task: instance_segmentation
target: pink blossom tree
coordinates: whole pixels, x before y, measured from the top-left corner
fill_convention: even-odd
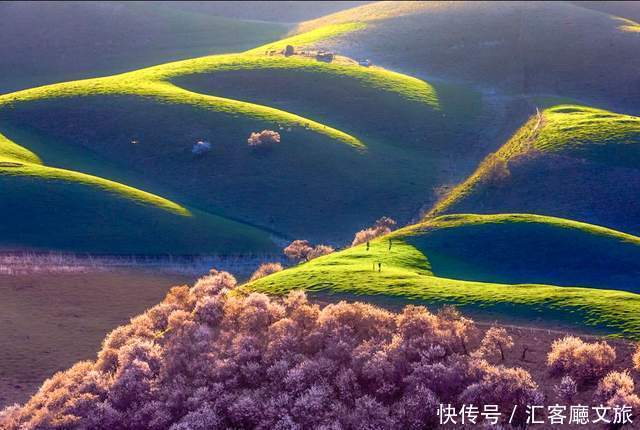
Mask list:
[[[564,376],[561,380],[559,384],[555,385],[554,388],[556,395],[563,401],[567,403],[572,402],[574,398],[577,393],[577,384],[574,379],[570,376]]]
[[[309,302],[303,292],[295,291],[280,299],[237,289],[234,277],[224,272],[213,271],[190,287],[173,287],[162,302],[108,334],[95,361],[83,361],[47,380],[33,397],[23,405],[10,407],[0,413],[0,427],[4,430],[117,429],[128,430],[151,429],[191,430],[241,428],[273,429],[340,428],[367,429],[390,428],[424,429],[437,427],[437,406],[444,401],[460,407],[462,403],[512,405],[542,404],[537,386],[525,370],[494,366],[472,354],[464,354],[460,339],[469,339],[475,324],[452,308],[435,315],[422,306],[407,306],[398,314],[368,304],[340,302],[322,307]],[[628,389],[617,388],[615,396],[634,400]],[[517,425],[523,423],[521,415],[516,416]]]
[[[270,130],[265,129],[260,132],[252,132],[247,140],[248,145],[252,147],[258,147],[271,146],[275,144],[279,144],[281,140],[280,133]]]
[[[614,348],[604,341],[592,343],[588,343],[579,338],[572,336],[567,336],[553,342],[551,349],[547,357],[547,364],[552,373],[572,376],[579,384],[586,384],[594,382],[613,369],[616,357],[616,353]]]
[[[285,256],[291,260],[298,262],[305,261],[309,261],[315,258],[332,253],[335,250],[331,247],[326,245],[319,245],[313,246],[306,240],[293,240],[283,251]]]
[[[275,262],[270,263],[264,263],[259,266],[250,277],[249,281],[253,281],[274,273],[276,273],[283,270],[281,263]]]
[[[505,352],[513,347],[514,343],[512,337],[508,335],[507,331],[503,328],[492,326],[485,334],[481,342],[480,351],[482,356],[486,357],[499,354],[501,361],[505,361]]]
[[[379,219],[375,222],[373,226],[369,227],[358,232],[355,235],[351,246],[355,246],[364,243],[368,242],[376,238],[390,233],[396,224],[396,221],[391,218],[385,216]]]

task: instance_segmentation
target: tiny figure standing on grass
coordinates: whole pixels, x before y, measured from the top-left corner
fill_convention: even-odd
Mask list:
[[[369,251],[370,247],[370,243],[368,240],[366,243],[366,250]]]
[[[381,268],[382,264],[381,262],[378,262],[378,272],[381,272]]]
[[[389,239],[389,245],[388,250],[390,251],[392,247],[392,239]]]

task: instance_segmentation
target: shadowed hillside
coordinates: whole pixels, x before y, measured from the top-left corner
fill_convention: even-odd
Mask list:
[[[248,284],[248,289],[280,294],[302,287],[317,294],[342,297],[367,296],[367,300],[393,304],[402,304],[415,301],[433,304],[455,304],[474,312],[519,321],[537,319],[542,325],[558,322],[595,327],[637,337],[640,321],[637,317],[640,305],[637,280],[640,273],[640,238],[599,227],[562,219],[522,214],[496,215],[458,215],[446,216],[405,228],[371,242],[369,250],[365,244],[324,256]]]
[[[561,105],[544,110],[539,117],[535,116],[516,133],[499,151],[487,157],[473,175],[455,189],[432,209],[429,215],[470,212],[479,213],[525,212],[559,216],[589,222],[637,234],[640,230],[640,203],[636,200],[640,189],[640,118],[577,105]]]
[[[434,189],[442,183],[461,180],[486,155],[489,135],[503,128],[499,121],[488,127],[481,119],[494,115],[492,106],[484,105],[480,94],[465,86],[435,84],[377,67],[362,67],[345,58],[328,64],[300,56],[291,58],[248,53],[205,57],[173,63],[104,78],[55,84],[0,96],[0,130],[16,142],[35,151],[51,166],[72,169],[112,179],[171,198],[191,207],[270,230],[285,236],[327,241],[341,241],[363,225],[387,213],[403,223],[415,217],[425,203],[435,201]],[[266,129],[280,133],[281,142],[269,148],[252,148],[246,143],[250,133]],[[192,146],[201,139],[210,142],[210,150],[196,156]]]
[[[184,9],[236,19],[256,20],[289,23],[297,22],[317,18],[327,14],[369,3],[370,1],[247,1],[217,1],[213,2],[193,1],[169,1],[165,3]]]
[[[300,24],[297,31],[302,32],[353,22],[360,23],[360,29],[315,43],[355,58],[368,58],[376,63],[409,73],[440,77],[446,79],[463,79],[483,85],[499,87],[517,93],[549,93],[600,101],[617,108],[638,109],[633,102],[640,94],[640,84],[637,73],[640,60],[629,53],[639,51],[640,42],[633,22],[604,13],[561,2],[376,2]]]
[[[571,55],[583,62],[631,51],[638,38],[627,29],[631,24],[593,10],[566,4],[409,2],[391,3],[382,2],[354,8],[301,24],[290,38],[267,43],[240,54],[210,56],[164,64],[111,76],[37,87],[0,96],[0,131],[19,146],[36,154],[47,167],[79,172],[155,194],[184,207],[288,237],[340,243],[354,231],[386,214],[405,224],[413,220],[455,184],[463,182],[431,212],[523,212],[556,215],[634,232],[636,204],[623,193],[634,186],[634,117],[610,118],[608,112],[548,111],[525,126],[514,139],[535,128],[514,155],[512,143],[490,157],[467,182],[464,178],[535,109],[536,97],[522,97],[521,92],[560,92],[581,96],[589,80],[589,95],[597,95],[615,80],[613,95],[624,86],[627,97],[633,95],[632,59],[608,72],[612,80],[592,79],[600,66],[579,68]],[[278,134],[278,143],[258,148],[248,145],[249,136],[264,129]],[[176,4],[168,3],[147,18],[155,23],[179,16]],[[137,17],[129,8],[145,8],[140,4],[106,3],[101,11]],[[331,62],[319,61],[304,46],[335,47],[338,51]],[[416,76],[433,74],[445,79],[425,80],[379,67],[377,62],[416,72]],[[215,11],[192,4],[187,15],[198,14],[207,29]],[[593,169],[606,164],[606,181],[596,179]],[[278,51],[287,44],[295,45],[296,55],[284,56]],[[526,189],[526,203],[521,205],[512,189]],[[373,67],[340,54],[373,59]],[[486,87],[499,84],[512,93],[496,92]],[[503,190],[482,192],[480,182]],[[458,28],[442,27],[449,22],[465,22]],[[562,30],[567,43],[553,43]],[[528,181],[520,187],[508,186],[509,181]],[[531,165],[519,176],[516,165]],[[481,204],[464,203],[474,197]],[[477,85],[451,82],[462,79]]]
[[[0,2],[0,41],[0,94],[37,85],[122,72],[163,62],[216,53],[241,51],[283,36],[289,27],[280,24],[229,19],[176,3],[150,2],[8,2]]]
[[[165,198],[116,182],[71,170],[44,166],[38,156],[0,135],[0,211],[3,215],[0,227],[1,244],[4,249],[45,251],[49,250],[95,253],[146,254],[194,254],[267,252],[275,250],[268,233],[246,225],[179,205]]]
[[[574,1],[576,2],[571,2],[577,6],[594,10],[613,15],[637,21],[640,20],[640,4],[636,1]]]

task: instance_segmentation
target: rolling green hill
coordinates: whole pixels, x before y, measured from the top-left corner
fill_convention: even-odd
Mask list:
[[[577,105],[560,105],[546,109],[526,123],[501,149],[484,160],[474,174],[434,207],[428,215],[433,216],[446,213],[495,213],[524,212],[544,214],[584,221],[636,234],[640,233],[640,206],[636,197],[640,190],[640,118]]]
[[[592,101],[619,109],[624,108],[637,112],[636,98],[640,95],[636,71],[640,65],[640,59],[628,55],[640,49],[640,40],[635,32],[639,27],[627,16],[619,17],[565,2],[377,2],[342,11],[299,24],[293,35],[358,23],[352,30],[321,40],[299,43],[303,46],[313,45],[332,50],[356,59],[367,58],[378,64],[418,76],[438,77],[446,80],[461,79],[489,87],[495,87],[517,94],[554,94]]]
[[[435,199],[433,189],[442,183],[462,179],[486,154],[486,129],[479,119],[487,112],[478,93],[465,86],[431,83],[376,67],[362,67],[345,57],[328,64],[303,56],[268,56],[262,48],[248,53],[205,57],[166,64],[119,75],[39,87],[0,96],[0,131],[19,144],[38,153],[47,165],[93,174],[168,197],[190,207],[257,226],[290,237],[303,237],[315,240],[341,241],[385,213],[407,223],[425,203]],[[246,144],[250,132],[271,129],[281,132],[281,143],[269,150],[254,150]],[[200,138],[212,142],[211,152],[196,157],[190,149]]]
[[[559,321],[579,326],[583,324],[615,333],[637,337],[640,329],[640,298],[636,281],[640,270],[640,238],[604,228],[563,219],[521,214],[496,215],[457,215],[445,216],[402,229],[372,242],[370,250],[362,245],[322,257],[248,284],[245,288],[281,294],[294,289],[303,288],[316,293],[352,296],[367,296],[367,300],[401,304],[413,301],[435,304],[457,304],[470,311],[482,311],[485,317],[492,314],[504,318],[541,318],[543,323],[552,324]]]
[[[192,254],[270,252],[275,249],[268,234],[255,228],[195,210],[189,209],[159,196],[116,182],[70,170],[44,166],[37,155],[0,135],[0,210],[3,214],[0,232],[2,248],[16,250],[49,250],[114,254]]]
[[[405,224],[434,203],[444,186],[463,181],[503,137],[532,105],[519,93],[564,91],[568,95],[612,96],[628,80],[633,58],[613,70],[612,80],[593,79],[591,67],[578,77],[568,54],[576,55],[576,64],[596,52],[606,60],[634,48],[637,39],[627,29],[632,23],[569,4],[563,4],[399,2],[392,5],[385,2],[366,5],[300,24],[287,39],[273,41],[274,27],[257,23],[246,36],[257,47],[240,54],[215,55],[163,64],[116,75],[58,83],[0,95],[0,131],[13,143],[5,145],[14,152],[30,151],[39,161],[27,166],[5,166],[20,177],[63,178],[100,190],[112,188],[147,193],[205,219],[230,222],[253,237],[270,232],[284,237],[343,243],[352,233],[386,214]],[[632,231],[636,203],[622,192],[634,186],[634,145],[611,144],[613,140],[622,142],[634,133],[634,117],[614,118],[604,111],[574,112],[575,107],[544,111],[544,120],[532,119],[503,149],[482,164],[480,169],[434,208],[432,214],[456,212],[521,212],[557,215]],[[231,36],[242,27],[237,20],[218,27],[209,21],[222,19],[195,9],[176,13],[175,4],[168,3],[148,17],[134,19],[160,23],[158,28],[175,25],[204,26]],[[282,142],[267,149],[247,146],[248,135],[267,128],[280,132]],[[430,73],[447,79],[429,81],[376,66],[362,67],[354,59],[366,58],[423,76]],[[516,167],[528,163],[531,168],[521,175],[528,202],[522,207],[509,182],[518,178]],[[313,52],[300,52],[310,46],[335,48],[341,53],[330,63],[315,60]],[[99,13],[135,15],[146,6],[109,3]],[[456,81],[462,79],[483,86],[502,86],[514,92],[507,96]],[[195,155],[193,145],[202,139],[211,143],[211,151]],[[288,43],[296,46],[297,55],[286,57],[277,52]],[[598,181],[592,173],[604,162],[606,181]],[[568,195],[563,200],[555,199],[549,188],[557,186]],[[553,43],[561,28],[568,34],[566,44]],[[238,240],[234,247],[252,249],[257,242]],[[482,190],[485,183],[503,188],[502,194]],[[458,29],[444,28],[446,22],[462,22]],[[129,25],[137,31],[147,31],[136,21]],[[558,69],[552,60],[561,58],[565,68]],[[562,51],[574,42],[572,53]],[[477,194],[480,207],[470,200]]]

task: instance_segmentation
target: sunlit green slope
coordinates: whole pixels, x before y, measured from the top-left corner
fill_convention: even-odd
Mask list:
[[[475,147],[473,141],[481,141],[479,119],[483,108],[478,94],[466,87],[434,84],[377,67],[363,67],[345,57],[328,64],[311,57],[272,55],[257,52],[205,57],[161,65],[124,74],[44,86],[0,96],[0,131],[27,148],[36,149],[47,165],[86,172],[177,199],[182,204],[280,233],[285,236],[338,241],[385,213],[407,222],[425,202],[433,199],[433,189],[453,175],[461,178],[485,154],[482,145]],[[257,150],[246,145],[249,134],[265,129],[277,130],[281,135],[281,143],[268,150]],[[198,157],[191,152],[197,140],[211,141],[211,151]],[[451,159],[459,160],[461,168],[451,171]]]
[[[391,303],[424,302],[434,304],[455,304],[472,311],[482,309],[485,315],[492,314],[508,319],[541,318],[551,324],[559,321],[577,325],[583,324],[636,337],[640,330],[640,296],[634,293],[638,291],[637,279],[640,274],[640,238],[595,226],[562,219],[520,214],[500,215],[458,215],[446,216],[405,228],[372,242],[369,250],[363,245],[335,253],[269,276],[249,284],[246,288],[276,293],[297,289],[304,289],[325,294],[342,294]]]
[[[445,213],[462,213],[466,212],[485,213],[526,212],[558,216],[584,221],[633,233],[639,233],[640,205],[637,196],[640,191],[640,118],[577,105],[560,105],[543,110],[540,115],[533,117],[498,151],[488,157],[471,177],[456,188],[431,211],[429,216]]]
[[[359,59],[369,59],[378,64],[409,73],[446,79],[462,79],[488,87],[499,88],[515,94],[553,94],[603,102],[608,106],[629,108],[637,112],[637,71],[640,60],[629,54],[640,49],[640,40],[637,36],[637,25],[631,16],[618,16],[585,8],[580,2],[474,2],[406,1],[402,2],[375,2],[329,15],[299,24],[293,35],[303,40],[291,39],[295,44],[333,49],[342,54]],[[327,35],[312,41],[306,35],[313,33]]]

